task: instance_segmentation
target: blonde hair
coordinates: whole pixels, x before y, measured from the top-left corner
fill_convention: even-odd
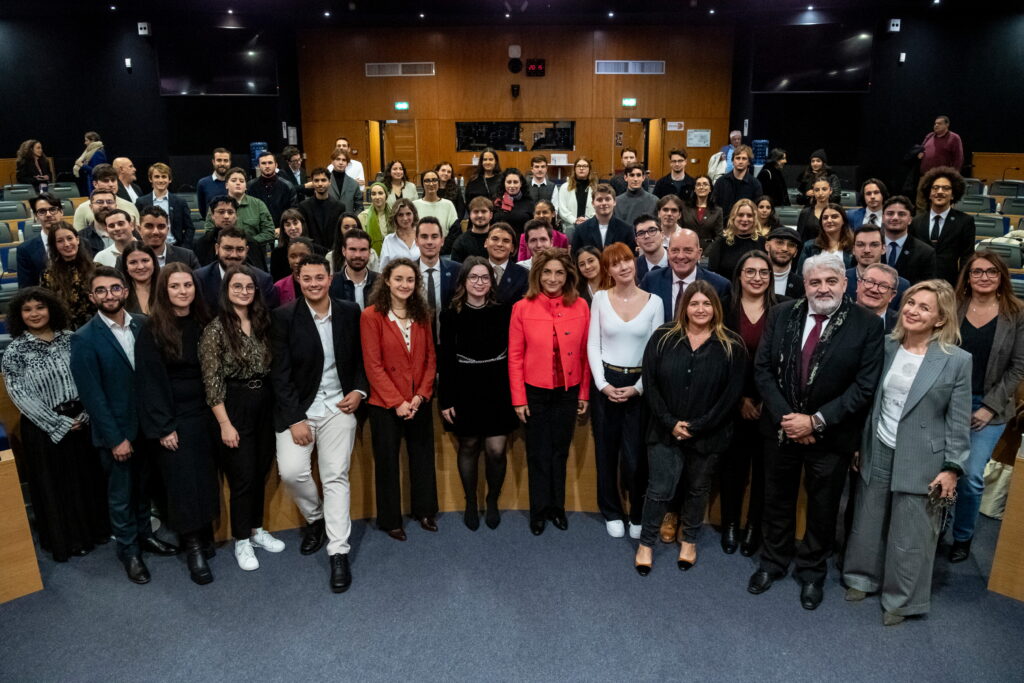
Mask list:
[[[737,336],[724,325],[724,314],[720,299],[714,287],[705,280],[694,280],[684,291],[677,304],[673,325],[664,335],[659,342],[659,350],[671,337],[677,345],[686,336],[689,323],[689,319],[687,311],[688,305],[695,295],[700,294],[704,295],[710,301],[714,313],[711,328],[712,334],[723,347],[728,358],[732,358],[733,347],[737,344]]]
[[[944,352],[949,353],[951,348],[960,345],[961,337],[958,322],[956,299],[952,286],[944,280],[938,279],[932,279],[917,283],[906,290],[901,299],[899,308],[900,312],[912,296],[921,291],[929,291],[935,295],[937,303],[940,322],[932,331],[931,341],[936,341]],[[905,340],[907,334],[900,315],[897,320],[891,335],[893,339],[901,343]]]
[[[756,205],[752,200],[744,198],[739,200],[735,203],[730,211],[727,222],[722,234],[725,239],[726,244],[731,245],[735,242],[736,237],[735,224],[735,219],[739,209],[744,206],[748,207],[752,211],[754,223],[753,230],[751,234],[752,239],[761,239],[767,234],[768,230],[761,222],[759,218]]]

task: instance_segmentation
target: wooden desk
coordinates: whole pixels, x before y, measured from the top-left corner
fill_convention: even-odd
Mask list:
[[[997,543],[988,588],[992,591],[1024,602],[1024,458],[1019,453],[1015,461],[1015,474],[1012,478],[1010,489]]]
[[[0,451],[0,604],[43,589],[34,545],[29,526],[12,450]]]

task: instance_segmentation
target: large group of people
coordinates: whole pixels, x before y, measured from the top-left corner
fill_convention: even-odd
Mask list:
[[[2,361],[9,394],[22,413],[23,454],[42,548],[59,561],[89,552],[112,535],[129,579],[140,584],[151,579],[142,555],[184,553],[196,584],[213,582],[214,523],[220,512],[218,471],[227,478],[235,561],[243,571],[259,569],[257,552],[280,553],[286,545],[264,529],[264,489],[273,465],[305,520],[299,552],[313,555],[326,545],[333,592],[349,589],[350,465],[356,435],[370,422],[377,527],[404,542],[400,453],[407,452],[412,517],[426,532],[438,530],[434,415],[454,438],[466,528],[480,528],[479,459],[484,456],[484,522],[497,528],[509,441],[521,426],[526,453],[530,532],[567,528],[566,469],[579,418],[589,416],[594,442],[598,507],[609,535],[637,541],[633,565],[642,577],[653,571],[658,543],[678,543],[677,567],[685,572],[698,564],[700,534],[712,486],[721,488],[721,547],[726,554],[761,555],[747,590],[758,595],[792,569],[806,610],[821,603],[843,492],[850,482],[849,528],[841,548],[847,601],[879,592],[886,625],[928,612],[937,539],[951,521],[951,562],[968,558],[978,512],[983,470],[1012,410],[1013,393],[1024,375],[1024,305],[1012,293],[1009,270],[997,253],[974,250],[974,219],[952,208],[965,189],[958,170],[940,165],[924,173],[918,197],[892,196],[877,178],[862,184],[863,208],[847,212],[835,202],[839,184],[820,149],[800,179],[800,230],[780,226],[773,208],[788,201],[779,149],[755,179],[750,147],[731,140],[724,174],[689,177],[685,149],[669,151],[670,173],[650,186],[634,150],[624,149],[622,174],[600,183],[589,159],[580,155],[564,185],[546,178],[547,158],[533,157],[529,174],[501,167],[498,151],[485,149],[463,190],[446,160],[419,174],[423,196],[400,160],[370,183],[342,137],[325,166],[306,173],[298,149],[259,154],[255,179],[219,147],[196,194],[206,227],[197,237],[165,163],[147,169],[153,192],[142,194],[129,159],[102,164],[102,146],[87,138],[90,199],[65,223],[61,200],[43,191],[30,203],[42,234],[18,248],[19,291],[7,317],[13,340]],[[41,143],[26,142],[26,173],[47,180]],[[154,536],[149,516],[154,507],[179,540],[180,548]],[[796,540],[796,511],[801,479],[807,494],[807,531]]]

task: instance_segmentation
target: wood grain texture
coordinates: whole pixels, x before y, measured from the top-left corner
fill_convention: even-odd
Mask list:
[[[990,153],[974,152],[972,156],[973,171],[972,176],[981,180],[986,184],[1001,180],[1004,173],[1007,180],[1024,180],[1024,170],[1006,170],[1014,168],[1024,169],[1024,154]]]
[[[18,475],[12,451],[7,450],[0,453],[0,604],[43,589],[34,545],[30,530]]]
[[[988,587],[992,591],[1024,602],[1024,477],[1019,473],[1012,478],[1006,506],[995,551]],[[1014,469],[1024,473],[1024,457],[1018,455]]]

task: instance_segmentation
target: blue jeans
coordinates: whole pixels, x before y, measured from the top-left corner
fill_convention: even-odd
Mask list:
[[[1005,428],[1005,424],[990,425],[978,431],[971,431],[970,440],[970,453],[964,467],[964,474],[960,477],[957,488],[957,501],[953,516],[953,541],[968,541],[973,537],[984,488],[984,470]],[[972,411],[979,410],[983,396],[975,394],[972,398]]]

